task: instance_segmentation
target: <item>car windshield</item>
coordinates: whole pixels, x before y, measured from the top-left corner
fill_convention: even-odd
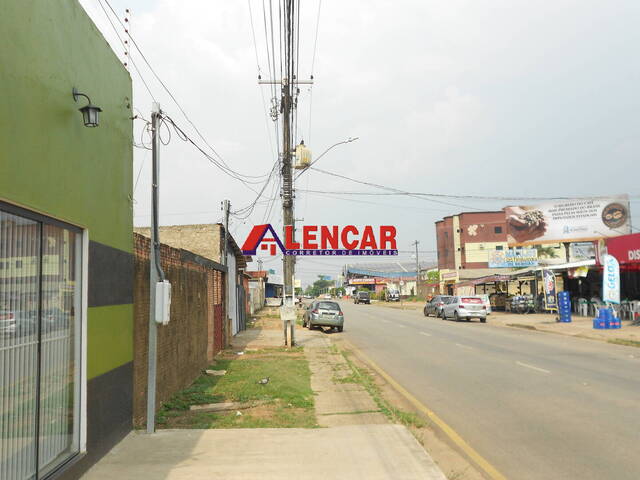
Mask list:
[[[316,308],[320,309],[329,310],[335,310],[339,311],[340,309],[339,305],[337,303],[333,302],[318,302],[316,306]]]
[[[367,292],[359,292],[359,294],[357,294],[361,297],[368,297],[369,295],[369,293]]]

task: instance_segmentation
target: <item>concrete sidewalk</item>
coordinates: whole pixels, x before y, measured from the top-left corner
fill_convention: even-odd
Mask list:
[[[407,429],[398,425],[355,425],[341,427],[314,429],[258,429],[164,430],[152,435],[132,433],[118,445],[82,478],[89,480],[137,480],[141,479],[202,480],[223,479],[227,480],[338,479],[368,479],[445,480],[444,476]]]
[[[311,385],[316,396],[314,404],[319,425],[330,428],[167,430],[161,430],[152,435],[133,432],[82,477],[88,480],[168,479],[172,480],[227,479],[232,480],[275,479],[368,479],[446,480],[445,475],[405,426],[390,424],[361,385],[335,383],[335,379],[348,374],[344,358],[331,349],[330,335],[318,330],[312,331],[296,327],[296,343],[304,348],[311,372]],[[250,329],[237,335],[232,342],[233,351],[283,346],[283,334],[277,321],[260,321],[260,328]]]
[[[631,325],[631,321],[622,321],[622,329],[600,330],[593,329],[593,318],[589,317],[572,316],[572,322],[568,323],[555,322],[556,314],[518,314],[507,312],[493,312],[488,318],[488,324],[504,326],[514,326],[523,328],[527,328],[554,333],[603,341],[618,339],[640,341],[640,326],[636,325]]]

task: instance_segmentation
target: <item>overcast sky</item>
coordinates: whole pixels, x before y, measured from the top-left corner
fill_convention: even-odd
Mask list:
[[[640,225],[638,180],[640,149],[640,70],[638,57],[640,1],[428,1],[322,0],[311,104],[309,86],[302,86],[298,112],[298,134],[317,156],[332,144],[350,137],[360,137],[356,142],[336,147],[319,161],[318,168],[410,191],[509,196],[584,196],[626,193],[637,196],[631,203],[634,225]],[[248,1],[176,0],[110,0],[122,18],[126,7],[132,10],[132,33],[148,60],[208,141],[236,171],[254,176],[268,173],[275,159],[273,122],[266,117],[263,96],[269,102],[271,90],[257,85],[257,69]],[[465,209],[499,209],[509,202],[450,200],[459,207],[406,197],[344,196],[297,192],[296,215],[305,224],[392,224],[398,227],[398,249],[409,251],[414,240],[420,240],[421,260],[435,260],[435,220]],[[251,203],[257,194],[224,174],[175,135],[161,153],[161,225],[220,222],[220,201],[230,199],[233,211]],[[319,0],[304,0],[301,8],[299,76],[310,77]],[[135,149],[135,225],[149,225],[150,152]],[[326,191],[371,191],[375,189],[309,170],[296,182],[299,189]],[[132,57],[162,108],[196,139],[198,138],[135,51]],[[240,245],[251,227],[267,219],[281,229],[281,206],[278,199],[269,218],[265,202],[246,221],[233,220],[230,230]],[[313,258],[300,260],[296,266],[305,285],[319,273],[336,275],[344,262]],[[80,0],[121,59],[123,50],[97,0]],[[250,0],[261,72],[267,78],[262,0]],[[134,106],[148,119],[152,100],[134,70]],[[265,267],[280,269],[280,260],[265,257]],[[143,121],[135,122],[136,142],[140,141]],[[411,261],[409,252],[400,257]]]

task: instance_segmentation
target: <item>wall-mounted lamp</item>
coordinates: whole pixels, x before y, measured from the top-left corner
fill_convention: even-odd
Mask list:
[[[102,110],[101,108],[94,105],[92,105],[90,98],[86,95],[82,93],[78,92],[76,88],[73,88],[72,93],[74,101],[78,102],[78,97],[85,97],[89,103],[87,105],[79,109],[83,116],[84,125],[87,127],[97,127],[99,124],[99,114]]]

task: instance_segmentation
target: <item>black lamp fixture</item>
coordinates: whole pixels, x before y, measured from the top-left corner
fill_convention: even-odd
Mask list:
[[[101,108],[94,105],[92,105],[90,98],[85,94],[78,92],[76,88],[73,88],[72,93],[74,101],[78,102],[78,97],[85,97],[89,103],[87,105],[79,109],[83,116],[84,125],[87,127],[97,127],[99,124],[99,114],[102,110]]]

